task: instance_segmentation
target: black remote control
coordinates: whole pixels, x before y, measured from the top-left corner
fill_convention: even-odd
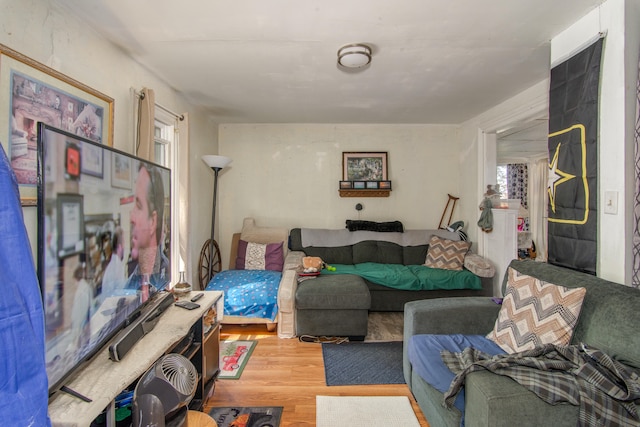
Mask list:
[[[189,301],[194,302],[195,302],[204,296],[204,294],[202,293],[200,293],[196,295]]]
[[[200,305],[189,301],[177,301],[179,302],[175,302],[175,306],[177,306],[185,309],[192,310],[200,307]]]

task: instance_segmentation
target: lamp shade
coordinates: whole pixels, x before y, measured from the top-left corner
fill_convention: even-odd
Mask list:
[[[215,155],[203,155],[202,159],[208,166],[214,169],[222,169],[228,165],[232,162],[231,158],[225,156]]]
[[[371,49],[369,46],[362,44],[351,44],[341,47],[338,51],[338,64],[347,68],[359,68],[368,65],[371,61]]]

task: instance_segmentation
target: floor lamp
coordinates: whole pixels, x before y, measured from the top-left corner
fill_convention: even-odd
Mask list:
[[[214,171],[214,183],[213,200],[212,211],[211,234],[209,244],[210,261],[208,267],[208,281],[212,278],[213,253],[216,210],[217,200],[218,175],[220,170],[229,165],[232,161],[232,159],[228,157],[217,155],[205,155],[201,157],[205,163]]]

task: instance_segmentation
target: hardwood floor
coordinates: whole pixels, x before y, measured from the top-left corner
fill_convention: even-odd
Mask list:
[[[379,395],[400,396],[408,396],[421,426],[429,426],[406,384],[396,385],[338,386],[329,387],[325,385],[324,369],[321,344],[300,342],[296,339],[279,339],[275,333],[267,332],[265,326],[245,326],[223,325],[221,332],[221,340],[230,339],[252,339],[259,340],[239,380],[218,380],[213,394],[205,404],[204,411],[208,412],[213,407],[236,406],[280,406],[284,408],[280,427],[305,426],[315,426],[316,413],[315,408],[316,395],[341,396],[375,396]]]

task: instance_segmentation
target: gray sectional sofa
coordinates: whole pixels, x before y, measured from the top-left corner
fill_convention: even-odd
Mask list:
[[[452,271],[444,272],[455,277],[472,277],[477,283],[477,289],[453,289],[407,290],[394,288],[377,283],[354,274],[330,274],[325,269],[319,277],[299,283],[290,298],[295,298],[295,325],[296,335],[329,336],[347,336],[354,340],[363,339],[367,333],[368,311],[403,311],[406,303],[410,301],[455,296],[489,296],[492,291],[492,280],[495,270],[486,261],[473,254],[469,254],[469,268],[475,269],[475,275],[465,268],[462,272]],[[459,234],[445,230],[409,230],[402,232],[388,232],[306,229],[295,228],[290,231],[289,248],[291,256],[318,256],[326,263],[346,266],[367,263],[390,264],[409,266],[423,265],[425,261],[429,240],[433,234],[452,240],[459,240]]]
[[[573,345],[582,343],[600,350],[640,373],[640,334],[637,329],[640,324],[640,290],[614,283],[592,276],[567,269],[529,260],[523,261],[513,260],[510,266],[521,273],[555,284],[571,288],[586,287],[586,294],[572,340]],[[448,409],[443,406],[443,392],[439,391],[421,377],[410,361],[408,347],[412,336],[419,334],[445,334],[485,335],[493,329],[500,306],[487,297],[433,299],[410,302],[405,305],[404,346],[404,377],[431,427],[459,427],[463,413],[455,407]],[[510,378],[487,371],[479,371],[467,375],[464,388],[465,396],[464,412],[465,426],[470,427],[483,426],[502,427],[578,426],[579,407],[568,404],[550,405]],[[615,425],[603,418],[597,425]],[[636,400],[636,410],[640,410]],[[627,425],[640,425],[633,422]],[[640,391],[638,383],[636,394]],[[504,289],[507,280],[505,274]]]

